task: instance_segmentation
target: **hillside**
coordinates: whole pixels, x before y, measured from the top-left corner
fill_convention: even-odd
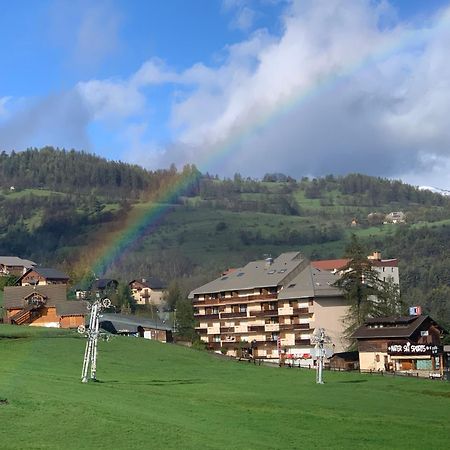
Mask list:
[[[47,148],[0,156],[0,169],[3,190],[0,196],[0,254],[13,254],[35,260],[42,264],[58,266],[70,272],[76,282],[79,274],[93,269],[102,254],[117,253],[105,266],[106,274],[126,280],[153,275],[169,282],[177,279],[185,292],[227,268],[241,265],[252,259],[295,249],[314,259],[340,257],[352,232],[367,243],[368,250],[380,249],[384,257],[398,257],[400,261],[401,287],[406,304],[422,304],[433,315],[450,317],[450,255],[447,244],[450,232],[450,198],[396,181],[353,174],[342,177],[329,176],[316,179],[301,178],[297,181],[281,174],[266,174],[261,182],[237,174],[231,179],[220,179],[199,173],[194,166],[186,166],[181,172],[172,167],[165,171],[148,171],[139,167],[105,160],[88,154]],[[406,224],[383,224],[386,214],[399,210],[406,214]],[[117,246],[132,229],[133,235],[126,247]]]
[[[0,419],[3,431],[14,430],[3,437],[2,448],[14,449],[33,448],[77,449],[84,448],[150,448],[187,449],[244,448],[248,449],[291,448],[419,448],[427,446],[432,435],[434,448],[446,448],[450,435],[447,419],[450,390],[449,384],[418,379],[351,373],[325,372],[326,385],[316,385],[314,371],[252,365],[173,345],[139,339],[118,337],[99,344],[98,383],[82,384],[79,379],[85,340],[69,333],[27,329],[28,333],[10,340],[12,326],[0,325],[0,353],[3,361],[0,376]],[[18,422],[26,427],[26,432],[17,431]]]

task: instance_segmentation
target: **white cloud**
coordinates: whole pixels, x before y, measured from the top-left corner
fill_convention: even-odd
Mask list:
[[[220,67],[201,67],[195,89],[180,97],[173,107],[173,125],[181,131],[175,144],[167,150],[163,163],[173,160],[179,163],[192,161],[206,168],[216,161],[218,153],[229,153],[214,170],[260,175],[266,171],[284,171],[296,176],[308,173],[343,173],[358,171],[384,176],[399,176],[417,171],[424,175],[443,160],[450,159],[450,130],[446,124],[446,114],[450,107],[450,62],[446,55],[449,32],[447,13],[438,16],[425,28],[413,28],[392,19],[396,16],[386,2],[375,5],[370,1],[348,2],[336,0],[294,1],[284,17],[284,29],[280,37],[267,36],[262,40],[254,36],[230,48],[228,58]]]

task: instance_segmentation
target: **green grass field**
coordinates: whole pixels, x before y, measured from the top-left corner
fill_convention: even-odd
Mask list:
[[[29,329],[3,325],[0,340],[0,422],[3,433],[0,448],[10,449],[52,448],[59,449],[104,448],[127,449],[131,448],[222,449],[375,448],[392,449],[447,448],[450,437],[448,418],[450,407],[450,383],[435,381],[363,375],[355,373],[325,373],[326,385],[315,385],[314,371],[260,366],[226,359],[191,349],[133,338],[117,338],[101,343],[98,365],[98,383],[82,384],[79,379],[85,340],[72,333],[56,333],[52,339],[46,330]]]

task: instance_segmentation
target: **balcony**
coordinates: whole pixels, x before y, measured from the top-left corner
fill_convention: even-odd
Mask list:
[[[308,307],[304,307],[302,308],[294,308],[293,310],[293,314],[309,314],[310,312]]]
[[[294,330],[309,330],[310,328],[310,324],[308,323],[295,323],[293,324],[292,325]]]
[[[220,333],[234,333],[235,328],[233,327],[221,327],[220,329]]]
[[[293,312],[294,308],[290,307],[283,307],[278,309],[278,314],[281,315],[293,315]]]
[[[193,315],[198,320],[210,320],[219,319],[219,314],[201,314],[197,313]]]
[[[298,345],[311,345],[310,339],[295,339],[295,344]]]
[[[221,319],[232,318],[238,318],[247,317],[247,312],[231,312],[227,313],[221,313],[220,316]]]
[[[263,325],[259,326],[249,326],[248,329],[249,332],[264,332],[265,330],[265,326]]]
[[[274,310],[253,311],[250,311],[250,314],[254,317],[273,317],[278,316],[278,309],[274,309]]]
[[[275,324],[266,324],[265,327],[265,331],[268,332],[272,332],[279,331],[280,327],[281,326],[277,323]]]

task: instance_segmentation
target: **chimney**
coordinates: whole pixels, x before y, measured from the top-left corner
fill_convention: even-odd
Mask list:
[[[369,261],[370,260],[374,260],[381,261],[381,252],[379,251],[374,251],[373,254],[368,256]]]
[[[273,263],[273,258],[269,257],[265,259],[265,268],[269,268]]]

